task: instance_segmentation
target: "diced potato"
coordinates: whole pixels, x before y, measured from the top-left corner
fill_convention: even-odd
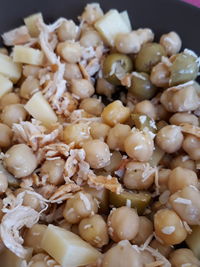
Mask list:
[[[13,58],[14,62],[29,64],[39,66],[43,64],[44,60],[44,56],[43,52],[37,49],[32,48],[18,45],[14,47],[13,52]]]
[[[109,194],[109,204],[115,206],[113,207],[117,207],[126,206],[130,201],[130,205],[132,208],[136,208],[139,215],[142,215],[145,209],[149,204],[151,200],[151,196],[150,194],[146,192],[142,192],[136,193],[134,192],[124,191],[120,194],[116,194],[116,193],[110,191]]]
[[[114,45],[115,39],[117,35],[122,33],[126,33],[130,32],[130,28],[129,27],[122,17],[118,11],[113,9],[108,12],[101,18],[95,23],[95,27],[97,30],[103,37],[108,44],[112,46]]]
[[[20,79],[21,75],[22,67],[21,69],[21,64],[13,62],[13,61],[9,56],[2,54],[0,54],[0,74],[1,74],[7,77],[13,82],[15,83]]]
[[[77,235],[71,232],[59,227],[50,224],[45,232],[41,243],[41,247],[51,256],[59,263],[64,267],[72,267],[83,266],[89,264],[95,263],[98,258],[101,255],[100,252],[84,241]]]
[[[8,249],[6,248],[2,254],[0,254],[0,266],[5,267],[20,267],[24,266],[23,263],[24,259],[22,259],[17,256]],[[32,249],[30,249],[32,248],[28,249],[28,252],[26,260],[30,260],[30,259],[32,256]]]
[[[33,14],[25,18],[24,19],[25,25],[27,26],[29,33],[31,36],[32,37],[37,37],[39,34],[39,30],[37,26],[37,22],[39,19],[43,20],[43,17],[41,13],[35,13],[37,14]]]
[[[192,229],[192,233],[187,237],[186,242],[188,246],[193,252],[198,259],[200,259],[200,226],[193,226]]]
[[[155,148],[152,156],[150,160],[149,159],[149,164],[153,167],[157,166],[162,159],[165,153],[164,151],[159,148],[160,147],[155,146]]]
[[[57,121],[57,117],[50,105],[44,97],[41,92],[36,92],[26,104],[24,107],[28,112],[31,115],[36,119],[42,122],[44,125],[49,126]]]
[[[9,79],[4,76],[0,74],[0,98],[5,94],[11,91],[13,87],[13,84]]]
[[[127,10],[125,10],[119,14],[121,15],[121,16],[124,21],[128,27],[131,32],[132,28],[131,24]]]

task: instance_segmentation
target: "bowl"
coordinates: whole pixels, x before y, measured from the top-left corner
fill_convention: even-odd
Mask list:
[[[100,4],[105,11],[111,8],[115,8],[121,10],[127,9],[132,22],[133,29],[136,29],[140,27],[150,27],[156,34],[157,39],[163,33],[173,30],[180,34],[183,43],[183,47],[194,50],[198,54],[200,54],[200,39],[199,35],[200,15],[200,9],[179,0],[125,0],[121,1],[107,0],[98,0]],[[79,15],[80,15],[85,5],[90,2],[94,2],[96,1],[80,0],[36,0],[32,1],[22,0],[7,0],[1,2],[0,21],[0,34],[16,27],[23,23],[23,18],[33,13],[40,11],[42,12],[46,22],[50,22],[62,16],[63,17],[74,19]]]

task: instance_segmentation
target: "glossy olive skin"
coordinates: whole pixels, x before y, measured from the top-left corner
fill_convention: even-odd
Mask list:
[[[185,53],[181,53],[176,55],[171,67],[170,68],[171,73],[170,78],[170,86],[172,86],[187,82],[191,80],[197,79],[196,78],[198,74],[199,66],[198,68],[197,58],[189,54]]]
[[[136,127],[137,128],[142,131],[143,130],[146,128],[150,130],[151,132],[156,133],[156,126],[154,121],[149,117],[147,115],[135,113],[132,113],[131,115],[132,121],[133,119],[134,124]],[[142,116],[142,121],[141,119]]]
[[[117,85],[121,85],[121,83],[119,79],[118,80],[117,75],[118,77],[122,75],[122,76],[129,72],[131,72],[133,68],[133,64],[131,58],[123,54],[118,53],[114,53],[109,55],[105,58],[105,59],[103,63],[103,74],[105,79],[112,84]],[[117,66],[117,70],[116,68]]]
[[[151,99],[155,94],[157,90],[157,88],[152,84],[150,80],[150,76],[146,73],[142,73],[137,73],[140,75],[134,75],[134,72],[132,76],[131,85],[129,89],[128,87],[129,92],[134,95],[134,96],[140,100]]]
[[[150,73],[151,70],[153,66],[154,66],[161,61],[161,57],[164,56],[166,56],[166,52],[163,46],[157,43],[147,43],[145,44],[144,44],[139,52],[136,57],[135,62],[135,66],[137,71],[142,72]]]

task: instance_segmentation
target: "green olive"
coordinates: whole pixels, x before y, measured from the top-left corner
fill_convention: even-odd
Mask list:
[[[112,84],[117,85],[121,85],[119,78],[124,76],[126,73],[131,72],[133,68],[133,64],[131,58],[126,55],[118,53],[114,53],[109,55],[105,58],[105,59],[103,63],[103,70],[104,78],[109,82]]]
[[[196,78],[198,74],[199,67],[198,66],[197,59],[195,56],[182,52],[184,53],[181,53],[176,55],[171,67],[170,68],[171,73],[170,78],[170,86],[172,86],[187,82],[191,80],[197,79]]]
[[[142,73],[133,72],[132,76],[131,85],[128,89],[131,94],[132,94],[140,100],[151,99],[155,94],[157,90],[157,88],[152,84],[150,80],[150,76],[146,73],[140,72]]]
[[[146,128],[148,128],[151,132],[156,133],[156,128],[157,128],[154,120],[149,117],[148,116],[143,114],[142,114],[135,113],[131,114],[131,117],[134,123],[135,127],[142,131],[143,130]]]
[[[166,55],[166,52],[163,46],[157,43],[147,43],[145,44],[144,44],[139,52],[136,57],[135,62],[135,66],[137,71],[141,72],[145,72],[150,73],[151,70],[153,66],[154,66],[161,61],[161,57]]]
[[[151,196],[150,193],[144,192],[138,192],[138,193],[130,191],[124,191],[120,194],[117,194],[113,192],[109,191],[109,203],[115,207],[127,206],[126,205],[129,199],[130,200],[131,206],[132,208],[136,208],[139,215],[142,215],[144,211],[149,204],[151,200]]]

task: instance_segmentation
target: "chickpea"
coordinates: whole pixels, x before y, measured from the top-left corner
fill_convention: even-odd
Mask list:
[[[97,31],[93,30],[87,30],[83,32],[80,39],[80,44],[84,47],[97,47],[97,46],[102,44],[103,43],[101,37]]]
[[[173,169],[177,167],[180,167],[192,170],[192,171],[196,172],[196,169],[195,162],[192,160],[186,155],[180,155],[174,158],[173,159],[170,164],[171,169]]]
[[[72,21],[74,20],[67,20],[66,22],[65,20],[57,30],[57,33],[59,41],[63,42],[69,40],[76,40],[78,36],[78,26],[76,26],[76,24]]]
[[[191,267],[198,267],[200,264],[199,260],[197,259],[192,251],[192,250],[185,248],[180,248],[182,249],[177,249],[173,252],[170,254],[169,258],[170,262],[172,265],[174,267],[186,266]]]
[[[143,264],[143,266],[148,266],[150,263],[150,267],[155,261],[155,259],[149,251],[143,250],[145,251],[141,251],[141,256]]]
[[[197,126],[199,125],[199,121],[197,117],[195,115],[187,113],[188,112],[184,112],[182,113],[176,113],[171,117],[169,121],[170,121],[170,123],[175,125],[179,125],[183,123],[187,123]]]
[[[124,151],[124,141],[129,134],[131,130],[130,126],[128,125],[121,124],[117,124],[111,129],[110,130],[108,134],[107,141],[107,143],[108,145],[111,150],[117,150]]]
[[[110,98],[112,94],[113,94],[115,90],[115,86],[107,81],[106,79],[102,78],[98,78],[96,88],[96,93],[99,93],[97,94],[108,96],[106,97]]]
[[[3,123],[9,125],[7,126],[12,127],[12,124],[15,123],[20,123],[18,122],[26,120],[27,114],[26,110],[24,109],[23,105],[19,104],[11,104],[5,107],[4,108],[1,115],[1,119]]]
[[[182,43],[182,42],[178,34],[177,33],[172,31],[173,32],[166,33],[168,34],[163,34],[160,39],[160,44],[164,47],[166,51],[168,56],[170,56],[176,54],[180,51]]]
[[[63,211],[63,215],[67,222],[74,224],[78,223],[82,220],[80,219],[86,218],[95,213],[97,213],[98,209],[98,207],[97,203],[93,197],[90,194],[82,192],[78,192],[71,198],[66,201],[65,207]]]
[[[5,157],[3,160],[4,165],[10,173],[11,172],[16,178],[20,178],[25,177],[31,174],[37,166],[37,161],[35,156],[31,149],[26,145],[24,144],[18,144],[13,146],[6,152]]]
[[[199,223],[200,217],[200,193],[195,187],[193,188],[192,186],[188,186],[170,196],[170,197],[169,201],[176,213],[180,216],[182,220],[186,221],[189,225],[196,225]]]
[[[26,78],[30,76],[35,77],[33,78],[38,78],[39,76],[39,72],[41,69],[40,67],[32,65],[23,65],[23,74]]]
[[[130,116],[130,110],[128,107],[124,107],[121,101],[120,100],[116,100],[105,107],[101,115],[104,122],[111,126],[113,126],[117,124],[118,123],[124,123]]]
[[[57,45],[57,51],[58,55],[60,55],[66,62],[71,63],[76,63],[80,62],[82,54],[82,48],[78,42],[66,41],[64,42],[62,42]]]
[[[183,142],[183,146],[182,146],[185,152],[188,153],[188,154],[192,160],[200,160],[200,140],[196,137],[192,135],[187,135],[184,140]]]
[[[35,211],[40,211],[41,209],[40,200],[33,194],[32,194],[25,190],[27,189],[20,188],[16,190],[15,190],[14,194],[17,196],[19,194],[23,192],[25,192],[25,194],[23,200],[23,205],[25,206],[32,207],[30,208],[37,210]]]
[[[59,227],[61,227],[65,229],[66,230],[72,231],[71,230],[72,225],[68,222],[64,220],[60,223],[59,222]]]
[[[92,245],[96,247],[100,248],[105,245],[108,244],[109,240],[109,238],[107,230],[107,226],[102,216],[98,215],[93,215],[92,217],[86,218],[82,220],[81,221],[79,225],[79,232],[81,237],[86,241]]]
[[[164,151],[168,153],[173,153],[177,151],[181,148],[183,140],[183,135],[180,127],[173,125],[168,125],[164,127],[157,133],[156,140],[157,145]]]
[[[20,99],[18,95],[16,93],[12,92],[11,92],[9,93],[8,93],[4,95],[0,98],[0,108],[2,109],[6,107],[7,105],[14,104],[18,104],[20,103]]]
[[[57,185],[59,185],[63,183],[64,182],[63,175],[64,168],[65,162],[63,159],[56,159],[54,160],[46,160],[43,164],[40,171],[41,171],[41,175],[47,175],[47,181],[52,184]]]
[[[199,98],[196,91],[195,87],[193,85],[189,85],[182,88],[181,89],[181,90],[176,89],[176,87],[164,91],[161,96],[160,101],[167,111],[172,112],[183,112],[192,111],[198,108],[199,104]]]
[[[159,104],[155,106],[156,112],[156,120],[163,120],[167,126],[167,122],[165,121],[169,121],[168,120],[171,115],[172,114],[168,112],[162,104]]]
[[[142,162],[148,161],[151,157],[153,153],[154,145],[153,141],[151,137],[148,133],[139,131],[140,130],[134,129],[133,129],[124,142],[125,151],[128,155],[130,157],[134,160],[139,161],[144,161]]]
[[[125,173],[123,179],[124,184],[126,188],[131,189],[139,190],[143,190],[147,189],[153,184],[154,180],[154,173],[146,174],[145,173],[145,169],[146,165],[145,163],[137,162],[129,162],[126,166]]]
[[[128,241],[125,240],[120,242],[117,245],[112,247],[105,253],[102,264],[102,267],[109,267],[113,266],[118,267],[135,267],[133,266],[141,267],[143,266],[143,262],[142,259],[141,254],[134,249]]]
[[[110,237],[111,237],[113,241],[118,242],[121,240],[132,240],[137,234],[139,230],[139,217],[137,213],[134,209],[124,206],[122,207],[121,207],[111,211],[110,216],[109,214],[107,225],[108,223]]]
[[[3,148],[11,146],[12,138],[13,134],[12,131],[6,124],[0,123],[0,147]]]
[[[78,79],[82,79],[82,75],[80,70],[77,64],[75,63],[66,63],[65,66],[64,78],[67,80]]]
[[[141,47],[141,42],[138,36],[136,31],[131,31],[133,32],[127,33],[118,34],[115,40],[115,44],[117,51],[121,52],[119,53],[127,54],[138,53]]]
[[[2,172],[0,172],[0,195],[6,191],[8,187],[8,181],[6,175]]]
[[[177,168],[173,169],[169,176],[168,183],[168,187],[171,193],[174,193],[178,191],[179,190],[181,190],[186,187],[191,185],[197,187],[198,185],[198,179],[196,173],[193,171],[185,168],[179,167],[175,167]]]
[[[187,232],[184,227],[182,222],[178,215],[173,211],[168,209],[160,209],[154,216],[154,226],[156,235],[167,245],[173,245],[178,244],[185,240],[187,236]]]
[[[64,128],[63,137],[65,143],[70,144],[70,143],[74,142],[75,146],[77,147],[81,147],[84,141],[90,139],[90,134],[88,124],[80,122],[81,123],[74,124],[70,124],[68,125]]]
[[[151,83],[158,87],[167,87],[169,84],[169,80],[170,72],[168,66],[167,67],[165,63],[160,62],[152,68],[150,76]]]
[[[20,91],[20,96],[26,99],[29,99],[35,91],[36,90],[40,88],[39,80],[38,79],[31,76],[28,76],[24,81],[21,86]]]
[[[143,101],[142,101],[136,104],[134,109],[134,113],[144,114],[151,118],[151,119],[155,119],[156,117],[156,111],[154,106],[149,100],[145,100]]]
[[[79,107],[80,109],[84,109],[87,112],[95,116],[100,116],[103,110],[104,106],[104,105],[101,101],[101,100],[94,98],[86,98],[82,100]]]
[[[46,230],[47,226],[43,224],[36,224],[31,227],[33,228],[28,229],[25,234],[24,242],[25,246],[26,246],[30,247],[34,249],[34,252],[38,253],[42,251],[40,244],[43,237],[44,231]]]
[[[150,245],[151,247],[157,250],[158,250],[158,252],[162,254],[164,257],[168,258],[168,256],[172,250],[172,247],[170,246],[166,246],[165,244],[161,244],[160,242],[155,239],[150,243]]]
[[[102,168],[106,166],[110,163],[110,153],[108,145],[104,142],[96,139],[97,140],[85,141],[83,144],[83,149],[85,150],[86,156],[86,161],[89,163],[91,167],[97,169]]]
[[[105,140],[108,135],[110,128],[108,125],[100,122],[92,122],[90,125],[90,132],[93,139],[99,139],[103,141]]]
[[[134,244],[138,245],[139,246],[145,243],[145,242],[149,236],[153,234],[153,224],[148,218],[144,216],[140,216],[139,219],[139,226],[141,230],[141,232],[139,229],[139,231],[135,237],[131,242]]]
[[[93,95],[95,91],[94,88],[94,87],[91,82],[85,79],[72,79],[71,82],[71,92],[76,95],[82,99],[87,98]]]
[[[159,191],[162,192],[166,191],[168,188],[168,182],[169,176],[171,172],[171,170],[169,169],[165,169],[163,168],[159,170],[158,175],[158,181],[159,187],[160,185]]]
[[[91,24],[93,24],[99,19],[103,16],[103,12],[99,4],[97,3],[90,3],[92,4],[87,4],[84,10],[84,11],[81,16],[81,19],[85,22],[90,25]]]

